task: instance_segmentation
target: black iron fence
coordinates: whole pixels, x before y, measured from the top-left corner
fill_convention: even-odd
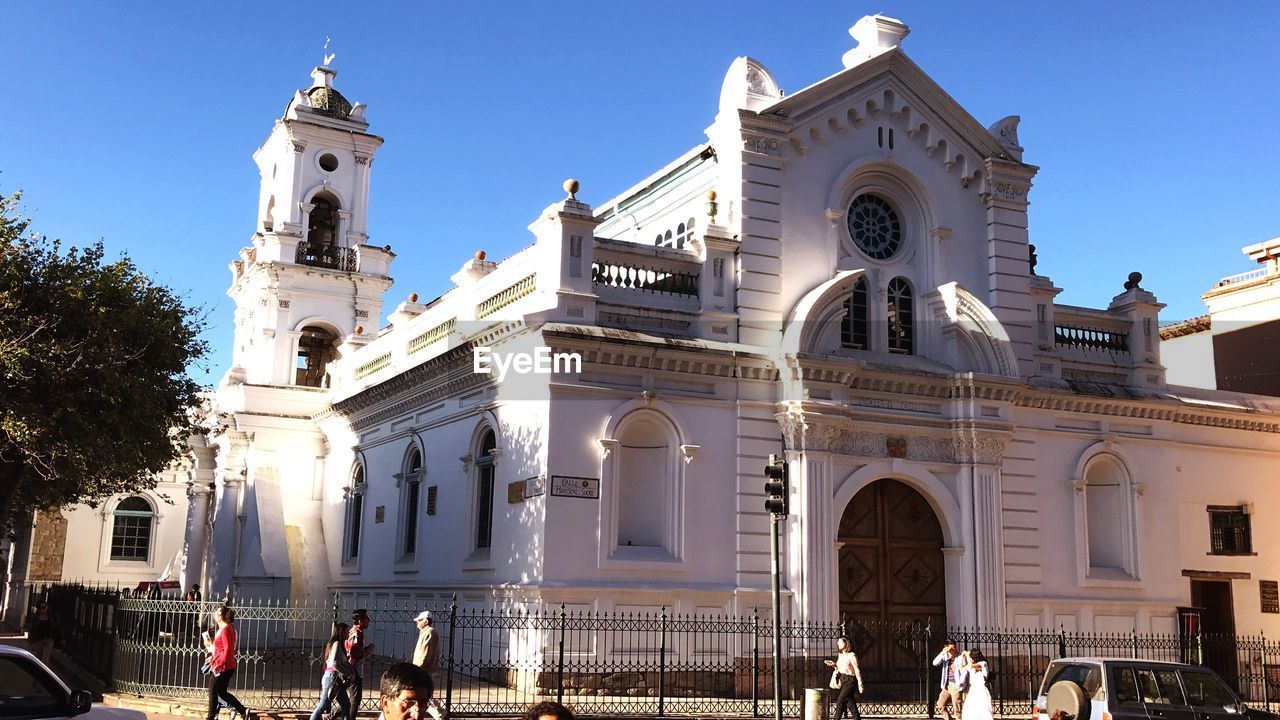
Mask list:
[[[430,607],[443,647],[435,692],[453,715],[512,715],[543,699],[560,700],[582,715],[773,715],[772,624],[759,615],[737,617],[651,613],[585,613],[556,608],[481,607],[451,603]],[[865,715],[931,715],[939,684],[939,669],[931,664],[945,638],[955,639],[962,648],[980,648],[992,664],[988,682],[997,714],[1028,717],[1045,669],[1053,659],[1068,656],[1128,657],[1196,663],[1214,668],[1250,702],[1263,707],[1280,703],[1280,642],[1258,637],[1205,635],[1115,634],[1000,628],[931,628],[916,624],[786,624],[781,625],[784,716],[799,716],[805,688],[826,687],[831,671],[822,662],[834,656],[834,637],[847,633],[859,656],[867,691],[858,700]],[[221,603],[127,598],[111,590],[55,585],[31,591],[48,599],[60,623],[62,648],[120,693],[195,699],[204,697],[203,651],[199,637]],[[283,711],[308,711],[317,703],[324,643],[335,620],[349,622],[353,601],[342,596],[327,604],[240,601],[234,604],[239,641],[238,668],[232,689],[251,707]],[[373,619],[366,638],[376,646],[364,670],[366,692],[362,710],[377,713],[377,678],[387,665],[411,657],[418,632],[411,619],[424,608],[408,598],[359,601]]]

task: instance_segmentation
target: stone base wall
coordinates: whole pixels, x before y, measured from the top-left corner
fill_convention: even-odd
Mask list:
[[[32,535],[32,541],[28,572],[28,582],[55,582],[63,580],[62,575],[67,536],[68,521],[59,509],[54,511],[37,513],[36,520]]]

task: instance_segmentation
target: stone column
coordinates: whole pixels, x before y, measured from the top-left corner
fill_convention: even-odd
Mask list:
[[[205,589],[205,560],[209,555],[210,529],[210,509],[212,497],[214,493],[212,480],[213,470],[192,470],[193,479],[188,483],[189,502],[184,547],[185,564],[183,579],[183,589],[189,589],[196,584],[202,585],[202,593]]]

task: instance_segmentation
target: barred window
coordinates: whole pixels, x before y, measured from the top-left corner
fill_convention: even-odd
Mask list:
[[[1252,550],[1250,516],[1244,506],[1209,506],[1211,538],[1211,554],[1220,555],[1230,555],[1251,554]]]
[[[151,504],[143,497],[133,496],[120,501],[113,513],[113,527],[110,559],[114,561],[135,561],[146,562],[150,559],[154,513]]]

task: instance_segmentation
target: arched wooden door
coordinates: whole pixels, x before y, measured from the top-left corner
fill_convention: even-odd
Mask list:
[[[847,634],[851,637],[865,673],[880,680],[880,690],[890,697],[901,694],[914,697],[914,687],[896,687],[898,677],[911,678],[919,672],[919,657],[932,643],[923,632],[929,626],[935,634],[945,631],[946,597],[942,529],[933,509],[920,493],[902,482],[882,478],[859,491],[844,510],[838,529],[840,612]]]

